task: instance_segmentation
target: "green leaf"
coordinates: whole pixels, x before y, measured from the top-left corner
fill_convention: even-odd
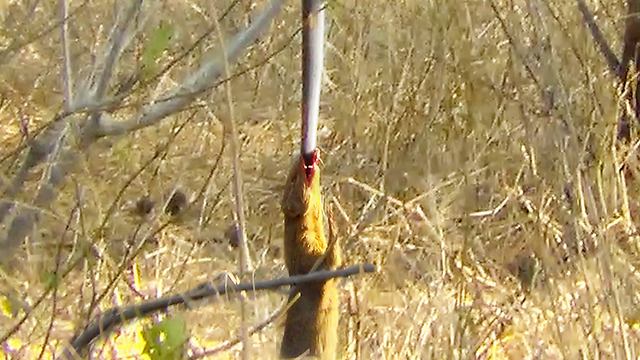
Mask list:
[[[149,39],[142,54],[141,61],[145,77],[155,72],[157,60],[161,57],[163,53],[167,48],[170,40],[174,33],[174,27],[170,24],[160,23],[158,27],[150,34]]]
[[[40,275],[40,279],[43,284],[48,288],[55,288],[59,285],[60,281],[60,279],[57,273],[52,271],[43,271]]]
[[[147,355],[152,360],[161,360],[184,359],[184,346],[188,338],[185,321],[182,317],[174,317],[165,319],[157,324],[146,327],[142,332],[143,338],[146,343],[142,353]]]

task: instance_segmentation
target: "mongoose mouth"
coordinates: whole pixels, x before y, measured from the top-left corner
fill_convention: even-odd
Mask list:
[[[319,149],[316,148],[312,153],[308,154],[304,154],[301,156],[303,169],[304,170],[306,183],[308,185],[310,185],[312,181],[316,171],[319,158]]]

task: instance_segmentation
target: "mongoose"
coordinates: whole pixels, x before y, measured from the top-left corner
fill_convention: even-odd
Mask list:
[[[328,252],[320,269],[335,269],[341,265],[340,249],[335,241],[330,248],[324,232],[322,200],[320,190],[320,180],[318,164],[318,149],[309,160],[302,155],[294,163],[288,176],[281,205],[285,220],[284,243],[285,264],[290,275],[306,274],[310,271],[327,250]],[[287,311],[284,332],[280,354],[281,358],[294,358],[302,355],[315,356],[321,359],[335,359],[337,342],[338,308],[337,279],[332,279],[325,282],[313,283],[299,286],[293,289],[289,297],[289,303],[299,296]]]

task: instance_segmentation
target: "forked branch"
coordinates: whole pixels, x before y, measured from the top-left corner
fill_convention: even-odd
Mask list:
[[[78,150],[83,151],[97,138],[110,135],[120,135],[158,123],[166,117],[182,110],[201,94],[211,88],[224,72],[224,62],[233,62],[247,47],[253,43],[276,15],[285,0],[272,0],[265,10],[248,28],[237,34],[230,40],[224,56],[218,55],[205,60],[201,66],[188,75],[181,85],[163,95],[160,99],[143,108],[141,113],[128,119],[118,120],[102,112],[101,108],[91,108],[90,120],[85,122],[82,128],[82,149],[70,148],[65,153]],[[75,132],[69,133],[70,113],[66,112],[59,116],[40,134],[31,142],[27,157],[7,188],[0,194],[3,198],[0,202],[0,224],[17,205],[11,200],[22,192],[25,182],[32,169],[46,161],[52,161],[54,167],[45,189],[38,194],[34,210],[21,209],[7,227],[7,239],[0,239],[0,245],[5,246],[7,251],[0,252],[0,260],[10,257],[13,248],[22,241],[32,229],[39,214],[39,209],[46,206],[57,197],[58,188],[64,181],[74,162],[72,158],[66,157],[62,162],[52,157],[52,153],[60,147],[62,136],[75,136]],[[137,0],[128,13],[124,22],[115,28],[113,44],[105,55],[105,65],[98,82],[96,95],[92,99],[105,98],[104,103],[110,103],[104,91],[113,72],[113,68],[123,45],[125,31],[131,21],[132,14],[137,13],[141,2]],[[87,100],[80,95],[72,100],[76,109],[85,108]]]
[[[103,118],[100,125],[91,131],[92,137],[99,137],[111,135],[120,135],[149,126],[154,125],[166,117],[183,109],[205,91],[211,88],[212,84],[219,80],[224,71],[225,63],[232,63],[237,59],[241,52],[254,42],[278,12],[285,0],[273,0],[263,12],[247,29],[233,37],[227,46],[224,57],[217,54],[210,58],[205,60],[203,64],[186,78],[181,85],[163,95],[155,102],[143,108],[141,115],[122,121],[111,119]]]

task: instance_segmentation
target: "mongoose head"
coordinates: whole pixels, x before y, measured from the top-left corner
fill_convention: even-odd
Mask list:
[[[301,216],[304,212],[312,207],[316,202],[320,202],[320,180],[318,163],[319,161],[319,150],[317,149],[308,157],[303,155],[295,159],[290,171],[286,182],[281,206],[283,211],[286,216]]]

